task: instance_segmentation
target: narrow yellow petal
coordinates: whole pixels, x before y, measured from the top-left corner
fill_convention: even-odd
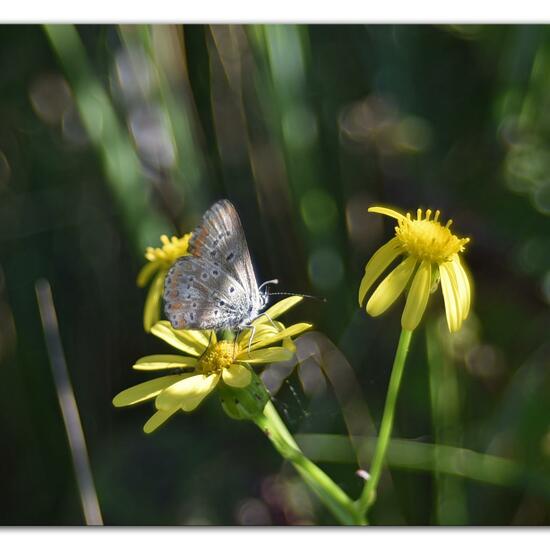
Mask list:
[[[173,409],[165,411],[158,410],[154,415],[150,417],[143,427],[143,431],[148,434],[152,433],[154,431],[169,419],[173,415],[179,410],[179,407]]]
[[[452,267],[454,271],[460,298],[462,305],[462,320],[465,320],[468,316],[471,304],[471,290],[469,278],[465,270],[460,261],[458,255],[452,263]]]
[[[246,348],[238,355],[237,360],[251,364],[272,363],[286,361],[292,358],[293,352],[283,347],[269,347],[271,348],[260,349],[248,352]]]
[[[166,272],[161,270],[155,277],[149,288],[145,302],[143,322],[145,331],[150,332],[152,326],[160,320],[160,313],[161,297],[163,292],[164,282]]]
[[[144,287],[148,282],[154,273],[159,269],[160,265],[158,262],[149,262],[143,266],[138,274],[137,281],[137,287]]]
[[[180,355],[153,355],[140,358],[132,367],[136,370],[146,370],[150,371],[168,369],[173,368],[194,367],[196,366],[198,362],[196,358],[192,357],[187,357]]]
[[[296,352],[296,346],[293,340],[290,337],[283,339],[282,346],[293,354]]]
[[[251,351],[259,348],[263,348],[272,344],[279,341],[283,340],[284,338],[291,337],[310,329],[312,325],[308,323],[297,323],[277,333],[270,337],[257,341],[251,345]]]
[[[412,282],[402,316],[402,327],[406,330],[412,331],[417,327],[425,311],[430,293],[431,287],[431,262],[423,260]]]
[[[384,207],[370,207],[367,212],[383,214],[396,219],[399,220],[404,218],[406,217],[402,214],[392,209]]]
[[[403,251],[400,242],[395,236],[394,238],[377,250],[365,267],[365,273],[361,282],[359,290],[359,305],[362,306],[366,295],[372,285],[398,256]]]
[[[225,369],[223,369],[222,374],[223,380],[226,384],[230,386],[239,388],[243,388],[249,385],[251,381],[252,377],[251,373],[248,368],[242,365],[238,364],[234,364],[229,367]]]
[[[454,332],[460,328],[461,320],[461,312],[459,308],[459,302],[455,290],[451,276],[451,267],[446,263],[442,263],[439,267],[443,295],[444,299],[446,316],[449,330],[450,332]]]
[[[417,262],[415,258],[411,257],[407,257],[404,261],[395,268],[380,284],[376,289],[367,304],[366,310],[370,315],[375,316],[381,315],[401,294],[404,290],[412,274]]]
[[[209,339],[204,332],[195,330],[174,330],[168,321],[160,321],[151,328],[151,333],[160,338],[177,349],[193,356],[200,356],[204,351],[208,345]]]
[[[129,406],[155,397],[163,390],[176,382],[181,380],[184,375],[171,375],[162,377],[147,381],[127,389],[121,392],[114,397],[112,402],[115,407]]]
[[[185,411],[190,411],[196,408],[200,403],[215,387],[220,377],[217,373],[206,376],[201,374],[190,376],[168,387],[157,396],[155,403],[156,407],[160,410],[170,410],[176,407],[180,407]]]
[[[303,296],[292,296],[284,299],[278,302],[269,308],[266,312],[259,315],[252,323],[252,324],[256,326],[264,320],[267,320],[269,323],[269,319],[273,320],[277,318],[303,300]]]

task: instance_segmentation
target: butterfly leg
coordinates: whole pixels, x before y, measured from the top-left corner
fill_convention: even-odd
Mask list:
[[[244,325],[241,327],[239,328],[250,328],[251,330],[251,334],[249,338],[248,347],[248,352],[249,354],[251,350],[250,350],[254,336],[256,331],[256,327],[254,325],[250,324],[251,325]]]
[[[237,340],[241,332],[240,326],[236,331],[235,336],[233,342],[233,357],[235,357],[236,353]]]
[[[207,346],[202,353],[199,358],[199,360],[203,357],[210,347],[212,341],[212,337],[214,333],[215,332],[211,330],[210,332],[208,344]]]
[[[256,319],[258,319],[263,316],[264,316],[270,321],[274,328],[278,329],[274,322],[271,318],[266,312],[264,312],[260,313]]]

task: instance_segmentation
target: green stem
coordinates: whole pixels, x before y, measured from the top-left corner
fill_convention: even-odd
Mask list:
[[[291,462],[308,486],[331,511],[342,525],[364,525],[365,523],[354,502],[321,469],[303,455],[296,442],[281,419],[271,401],[268,401],[262,414],[257,416],[254,421],[270,440],[276,449],[283,457]]]
[[[364,488],[358,503],[360,512],[366,515],[369,508],[375,501],[377,488],[380,478],[385,459],[392,430],[396,403],[406,359],[412,334],[412,332],[402,329],[392,369],[380,430],[379,436],[370,472],[370,476],[368,481]]]

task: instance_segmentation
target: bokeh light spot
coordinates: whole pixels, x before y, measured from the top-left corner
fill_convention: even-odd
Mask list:
[[[175,149],[163,112],[156,106],[149,105],[145,107],[139,107],[133,110],[129,118],[130,129],[138,150],[140,154],[147,163],[158,169],[167,169],[174,165],[176,156]]]
[[[319,248],[311,255],[308,264],[308,271],[310,279],[317,288],[324,290],[328,290],[337,286],[342,280],[344,273],[344,269],[342,259],[338,252],[332,248]]]
[[[29,94],[31,103],[36,114],[45,122],[49,124],[56,124],[60,122],[65,111],[72,103],[72,97],[70,89],[65,79],[59,75],[49,74],[38,78],[32,83]]]
[[[314,232],[319,232],[331,229],[335,224],[337,216],[337,207],[333,198],[326,192],[320,189],[312,189],[305,193],[301,200],[301,210],[302,216],[307,227]]]
[[[263,526],[272,524],[270,513],[265,503],[258,499],[249,498],[243,501],[239,506],[237,512],[237,520],[240,525],[251,526]]]
[[[534,273],[540,270],[546,257],[546,247],[545,243],[541,238],[533,237],[524,243],[520,248],[517,256],[520,268],[527,273]]]

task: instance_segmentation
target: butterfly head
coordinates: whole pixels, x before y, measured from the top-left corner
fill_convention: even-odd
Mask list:
[[[262,311],[267,305],[269,300],[270,293],[269,292],[268,285],[273,284],[278,284],[278,279],[275,279],[264,282],[258,287],[259,295],[259,299],[260,301],[258,310]]]

